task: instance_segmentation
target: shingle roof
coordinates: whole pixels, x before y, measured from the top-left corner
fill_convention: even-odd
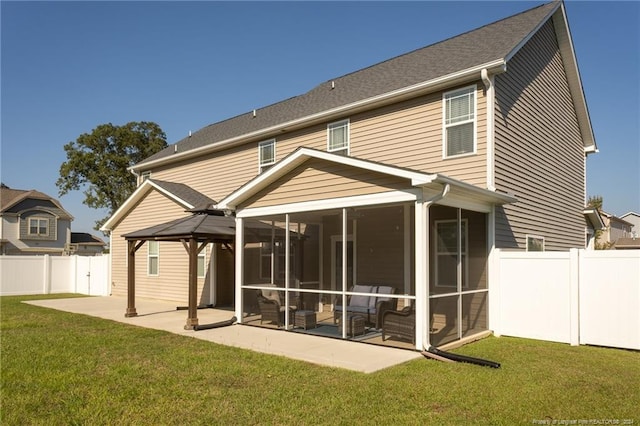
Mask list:
[[[43,207],[42,209],[50,212],[60,217],[65,218],[73,219],[73,216],[64,209],[58,200],[46,194],[36,190],[21,190],[2,187],[0,190],[0,212],[5,212],[24,200],[29,199],[49,200],[57,207]]]
[[[151,179],[152,182],[178,198],[185,201],[196,208],[207,208],[215,203],[215,201],[201,193],[184,184],[158,180],[154,179]]]
[[[177,151],[181,153],[227,140],[298,119],[428,81],[508,57],[559,5],[554,1],[457,36],[322,83],[306,93],[256,110],[256,117],[251,112],[209,125],[146,159],[141,164],[169,157]],[[332,81],[336,87],[332,91]]]
[[[88,233],[75,232],[71,232],[71,243],[76,243],[88,245],[95,245],[104,246],[107,244],[103,240],[98,237]]]

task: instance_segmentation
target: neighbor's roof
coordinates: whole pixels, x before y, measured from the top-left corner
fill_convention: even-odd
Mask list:
[[[71,243],[83,244],[86,245],[93,245],[104,246],[107,244],[103,240],[98,237],[88,233],[75,232],[71,232]]]
[[[337,78],[330,79],[304,94],[255,110],[255,115],[251,112],[210,125],[196,132],[133,166],[134,171],[187,158],[234,143],[271,136],[280,130],[289,130],[318,121],[330,119],[330,114],[350,113],[367,105],[399,97],[424,86],[434,88],[455,77],[465,76],[473,70],[477,79],[481,69],[489,68],[499,73],[507,62],[544,23],[560,9],[564,25],[559,30],[569,33],[561,2],[548,3],[477,29]],[[568,67],[576,69],[568,72],[572,90],[578,98],[575,105],[586,123],[582,125],[586,146],[595,145],[572,46],[568,37],[561,37],[568,54],[562,53]]]
[[[48,195],[39,191],[33,190],[23,190],[0,187],[0,212],[4,213],[21,202],[28,199],[46,200],[54,204],[57,207],[43,207],[42,209],[60,217],[73,220],[73,216],[63,208],[59,201]]]

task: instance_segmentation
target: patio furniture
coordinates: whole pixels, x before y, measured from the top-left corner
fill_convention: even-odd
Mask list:
[[[400,311],[393,310],[384,312],[382,319],[382,339],[384,342],[386,336],[392,336],[405,339],[409,339],[415,345],[415,333],[416,329],[415,312],[412,306],[407,306]]]
[[[306,330],[310,328],[314,328],[317,326],[316,317],[316,312],[309,310],[300,310],[295,312],[294,319],[294,326],[303,328]]]
[[[346,325],[346,333],[348,336],[355,337],[356,334],[364,335],[366,330],[365,329],[365,320],[363,316],[358,314],[349,314],[347,318]],[[342,321],[339,321],[339,325],[338,330],[341,335],[342,333]]]
[[[286,309],[281,300],[280,295],[280,291],[275,289],[263,289],[258,291],[257,297],[259,309],[261,314],[261,325],[266,321],[276,323],[278,327],[283,326],[285,321],[285,313]],[[297,306],[292,304],[289,308],[290,315],[297,310]]]
[[[397,306],[397,299],[391,298],[387,296],[396,292],[395,288],[390,286],[376,285],[355,285],[348,291],[359,293],[370,293],[372,296],[356,295],[349,296],[347,307],[347,314],[358,314],[362,316],[367,324],[373,325],[377,329],[381,328],[382,324],[382,314],[386,311],[391,310],[395,310]],[[336,304],[334,311],[334,325],[342,316],[343,307],[341,303],[341,297],[337,297],[340,303]]]

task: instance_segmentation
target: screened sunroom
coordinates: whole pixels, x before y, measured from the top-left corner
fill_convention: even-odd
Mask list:
[[[236,314],[242,324],[327,337],[413,349],[444,345],[488,330],[488,255],[493,242],[490,234],[493,204],[508,202],[511,198],[438,175],[428,175],[329,154],[312,151],[276,165],[219,204],[236,215]],[[323,183],[315,189],[308,181],[316,182],[321,175]],[[331,172],[320,164],[332,163]],[[312,173],[316,178],[307,180],[305,174]]]

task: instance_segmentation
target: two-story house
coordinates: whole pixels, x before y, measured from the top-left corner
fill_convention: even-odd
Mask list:
[[[0,237],[1,245],[0,254],[15,255],[25,254],[34,255],[61,255],[67,253],[71,238],[71,222],[73,218],[62,206],[57,200],[39,191],[11,189],[3,185],[0,189]]]
[[[302,95],[206,126],[131,168],[140,178],[140,186],[103,226],[111,233],[113,294],[128,295],[126,315],[136,316],[135,295],[190,302],[186,328],[198,325],[195,304],[232,305],[239,323],[297,329],[296,320],[346,339],[356,330],[377,339],[387,314],[380,315],[383,307],[403,312],[404,339],[417,349],[473,337],[491,330],[491,306],[498,306],[492,288],[494,250],[564,250],[585,245],[585,182],[586,156],[597,151],[563,4],[555,1],[346,75],[329,79]],[[339,306],[367,305],[365,318]],[[277,306],[267,311],[267,301]]]

